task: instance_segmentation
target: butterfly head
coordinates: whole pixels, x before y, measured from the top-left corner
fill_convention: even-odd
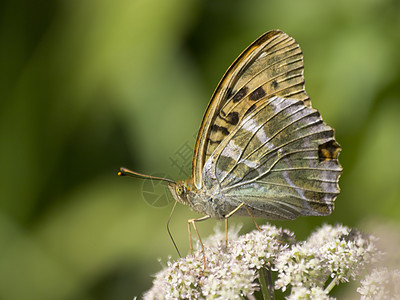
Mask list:
[[[168,186],[175,200],[181,203],[186,205],[190,205],[190,201],[188,200],[188,196],[190,192],[191,188],[190,180],[182,180],[184,181],[172,182],[174,183],[170,182],[169,181]]]

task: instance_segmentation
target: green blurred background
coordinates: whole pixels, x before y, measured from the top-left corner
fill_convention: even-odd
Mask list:
[[[190,169],[180,154],[188,144],[191,149],[208,101],[222,74],[244,48],[264,32],[280,28],[296,39],[304,51],[306,87],[314,107],[320,110],[326,122],[336,129],[336,136],[343,149],[340,158],[344,171],[340,183],[342,191],[333,214],[324,218],[310,217],[277,224],[294,230],[299,238],[305,238],[318,224],[339,222],[364,228],[371,220],[399,225],[400,209],[400,93],[400,2],[393,0],[322,1],[318,0],[293,1],[163,0],[5,1],[0,1],[0,233],[0,299],[130,299],[151,287],[152,274],[161,269],[158,256],[164,264],[168,256],[178,257],[165,228],[172,204],[150,200],[164,191],[162,187],[146,185],[142,181],[116,176],[118,168],[124,166],[148,174],[166,174],[176,180],[185,178]],[[180,204],[173,217],[171,229],[182,253],[188,252],[186,219],[198,216]],[[212,220],[199,224],[201,236],[208,236],[217,222]],[[243,223],[245,232],[254,228],[249,218],[236,218],[231,223]],[[173,165],[172,159],[182,159],[180,169]]]

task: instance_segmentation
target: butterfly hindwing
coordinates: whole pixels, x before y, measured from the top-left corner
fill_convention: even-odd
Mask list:
[[[201,189],[203,167],[206,161],[224,139],[228,136],[241,120],[256,109],[260,102],[273,96],[302,100],[306,106],[310,106],[310,100],[304,89],[303,60],[301,49],[295,40],[281,31],[270,31],[263,35],[247,48],[235,61],[223,77],[215,91],[206,112],[197,138],[192,166],[192,176],[197,187]]]
[[[235,128],[218,146],[204,166],[203,175],[204,188],[211,194],[218,195],[214,201],[220,201],[224,203],[225,214],[244,202],[255,216],[261,216],[272,219],[292,219],[300,215],[329,215],[333,209],[333,202],[339,193],[338,180],[342,169],[337,159],[340,149],[334,138],[334,130],[323,122],[318,111],[307,106],[303,101],[278,97],[273,97],[269,99],[264,99],[255,110],[244,118]],[[216,203],[217,208],[221,203]],[[241,212],[247,214],[245,210]]]

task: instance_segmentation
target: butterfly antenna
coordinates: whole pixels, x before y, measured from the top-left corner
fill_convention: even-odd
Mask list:
[[[175,201],[175,202],[172,209],[169,217],[167,223],[167,230],[170,237],[173,243],[175,248],[178,253],[178,254],[181,259],[181,255],[177,246],[170,231],[169,226],[170,221],[175,208],[177,203],[177,201]]]
[[[121,167],[119,173],[118,171],[118,176],[126,176],[143,179],[147,179],[164,181],[175,184],[175,181],[171,180],[171,179],[154,176],[142,174],[137,172],[135,172],[123,167]],[[177,201],[175,201],[174,205],[171,212],[167,222],[167,230],[170,237],[179,256],[180,257],[182,256],[181,255],[177,246],[170,231],[169,226],[170,221],[175,208],[177,203]]]
[[[136,178],[147,179],[157,180],[164,181],[171,183],[175,183],[176,182],[170,179],[154,176],[142,174],[137,172],[135,172],[123,167],[121,167],[119,173],[118,171],[118,176],[127,176]]]

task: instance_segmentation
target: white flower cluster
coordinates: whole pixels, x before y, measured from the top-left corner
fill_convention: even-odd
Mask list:
[[[240,299],[244,296],[253,294],[260,286],[256,283],[257,273],[257,268],[261,268],[265,263],[273,260],[279,252],[280,247],[288,247],[277,239],[283,235],[282,230],[270,225],[263,225],[260,231],[255,231],[238,238],[237,234],[238,228],[229,231],[229,243],[226,252],[224,234],[218,232],[204,243],[206,258],[206,269],[203,268],[203,253],[199,248],[194,253],[173,263],[169,262],[168,267],[156,275],[153,288],[144,295],[144,299]]]
[[[232,243],[231,253],[236,259],[241,261],[251,268],[259,269],[266,266],[267,263],[271,264],[274,263],[278,255],[282,250],[287,248],[288,244],[283,243],[282,239],[287,236],[294,239],[294,234],[288,231],[285,231],[269,224],[267,224],[260,227],[261,231],[255,230],[238,238],[237,240],[233,240]]]
[[[290,294],[287,299],[331,299],[328,294],[337,283],[355,279],[366,266],[375,261],[376,255],[380,254],[374,245],[374,239],[341,225],[333,226],[325,225],[312,234],[306,241],[294,243],[294,234],[268,224],[261,227],[261,231],[256,230],[242,236],[237,236],[238,229],[230,230],[228,247],[225,247],[225,236],[223,232],[218,232],[204,243],[206,264],[205,270],[203,263],[203,253],[200,248],[190,255],[175,262],[168,262],[168,267],[156,275],[152,289],[144,295],[144,299],[241,299],[245,297],[251,298],[254,292],[261,288],[257,280],[260,269],[268,267],[277,273],[277,279],[271,288],[285,290],[290,288]],[[330,280],[329,286],[325,287]]]
[[[334,227],[330,225],[324,225],[314,233],[305,241],[292,246],[281,253],[277,259],[274,268],[278,273],[278,278],[275,283],[275,288],[285,291],[288,286],[295,287],[304,287],[308,289],[317,288],[323,288],[329,277],[333,278],[333,285],[329,287],[328,292],[332,289],[335,284],[339,282],[345,282],[356,279],[359,274],[367,265],[376,261],[376,256],[380,254],[374,243],[374,238],[370,237],[365,237],[360,233],[347,227],[340,225]]]
[[[320,258],[314,249],[308,247],[304,244],[293,245],[293,246],[285,251],[278,257],[274,267],[274,271],[278,271],[278,278],[275,282],[275,289],[282,289],[284,292],[288,286],[297,287],[304,287],[308,289],[314,287],[323,286],[330,274],[321,262]]]
[[[374,269],[365,279],[361,281],[361,287],[356,290],[361,294],[361,300],[393,300],[400,299],[400,270],[389,270],[386,268],[381,268],[379,269]]]
[[[244,264],[237,260],[233,259],[231,254],[223,250],[221,246],[211,248],[205,245],[206,261],[206,268],[204,271],[203,260],[203,253],[199,250],[195,251],[194,253],[173,263],[169,262],[167,268],[156,275],[153,288],[145,294],[144,299],[241,299],[241,296],[251,295],[256,290],[258,286],[255,282],[256,276],[256,271],[249,268]]]

